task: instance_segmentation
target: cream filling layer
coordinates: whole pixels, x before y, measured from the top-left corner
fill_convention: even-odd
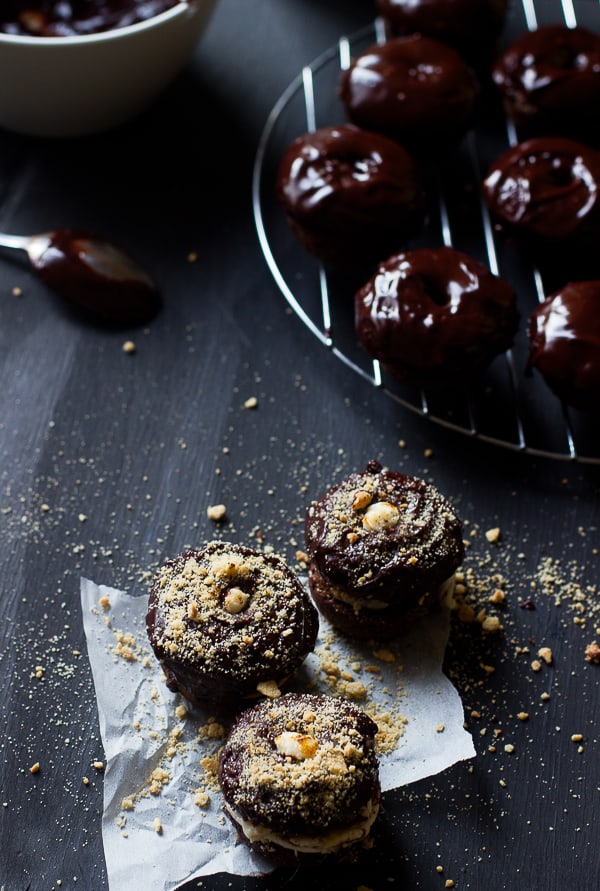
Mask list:
[[[241,830],[250,843],[271,843],[283,848],[289,849],[297,853],[316,854],[325,854],[334,853],[343,848],[366,839],[379,812],[379,801],[370,801],[363,811],[364,817],[350,827],[343,829],[337,829],[326,832],[319,836],[284,836],[270,829],[263,827],[244,819],[237,811],[225,803],[225,809]]]
[[[359,614],[362,609],[376,610],[385,609],[391,605],[387,602],[379,601],[375,599],[370,600],[366,598],[362,598],[350,594],[338,586],[331,586],[330,592],[333,598],[348,604],[353,607],[354,611]],[[442,603],[449,597],[451,602],[454,591],[456,578],[454,573],[441,584],[434,596]],[[418,607],[424,599],[430,595],[426,594],[417,603],[413,609]]]

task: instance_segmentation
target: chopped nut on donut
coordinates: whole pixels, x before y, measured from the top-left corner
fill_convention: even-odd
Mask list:
[[[377,531],[388,527],[392,527],[398,524],[400,515],[397,507],[389,502],[377,502],[368,506],[363,519],[363,525],[371,531]]]

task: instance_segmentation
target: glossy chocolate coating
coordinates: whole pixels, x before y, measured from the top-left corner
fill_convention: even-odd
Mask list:
[[[488,205],[492,218],[502,233],[519,245],[529,248],[543,258],[550,246],[568,263],[570,259],[581,258],[589,251],[596,255],[600,233],[600,152],[581,143],[563,138],[539,137],[518,144],[508,149],[492,163],[483,182],[483,195]]]
[[[458,382],[465,382],[489,364],[493,358],[510,347],[518,326],[519,318],[514,290],[509,284],[473,258],[452,248],[444,247],[437,249],[419,249],[392,256],[382,263],[355,296],[355,326],[359,341],[371,356],[379,360],[386,370],[403,382],[426,388],[450,386]]]
[[[538,371],[555,394],[570,405],[585,411],[593,410],[600,412],[600,280],[570,282],[549,296],[531,313],[528,329],[530,348],[528,367]]]
[[[228,807],[238,816],[256,827],[292,840],[299,837],[320,838],[337,830],[344,831],[363,819],[364,809],[377,807],[380,793],[377,757],[375,751],[376,724],[362,709],[348,701],[337,697],[303,693],[289,693],[271,702],[263,702],[239,714],[220,754],[218,775],[226,806],[225,811],[231,817]],[[300,734],[314,747],[314,754],[304,759],[286,756],[276,747],[280,734]],[[271,841],[257,846],[269,858],[286,852]],[[288,849],[287,854],[296,859],[297,855]]]
[[[466,55],[478,59],[492,47],[503,29],[509,0],[376,0],[376,7],[396,35],[405,35],[417,32],[429,37],[449,43]]]
[[[165,562],[153,579],[146,619],[147,631],[152,648],[165,673],[167,686],[199,706],[230,708],[259,695],[257,684],[270,681],[281,685],[294,673],[314,646],[318,630],[318,614],[305,589],[281,557],[224,542],[210,542],[205,548],[186,551]]]
[[[340,74],[339,93],[350,120],[360,127],[387,135],[410,150],[439,158],[457,145],[474,122],[479,91],[478,81],[472,70],[455,49],[441,42],[418,34],[389,39],[385,44],[373,44],[352,60],[350,66]]]
[[[128,26],[153,17],[177,4],[180,0],[70,0],[66,2],[59,0],[2,0],[2,8],[0,12],[0,30],[9,34],[44,37],[58,37],[91,34]]]
[[[359,598],[368,609],[370,603],[407,610],[412,609],[424,594],[435,591],[456,571],[464,556],[461,524],[449,503],[434,486],[420,479],[384,468],[376,461],[370,461],[364,471],[353,473],[309,504],[305,520],[306,549],[317,570],[330,584],[339,586],[346,593]]]
[[[147,274],[126,254],[110,242],[80,230],[68,229],[59,229],[49,233],[49,243],[46,249],[32,260],[33,268],[46,285],[74,306],[97,319],[109,324],[122,325],[135,325],[145,323],[153,318],[161,307],[161,300],[157,287]]]
[[[340,634],[359,640],[389,640],[399,636],[415,622],[439,608],[447,591],[440,592],[432,591],[415,598],[414,605],[409,607],[406,601],[380,608],[369,607],[369,600],[348,602],[342,589],[328,582],[319,572],[314,562],[309,565],[308,581],[310,593],[319,611]]]
[[[561,25],[546,25],[525,34],[509,46],[497,59],[492,69],[492,79],[503,97],[506,110],[517,126],[520,139],[542,135],[570,137],[585,142],[599,143],[600,85],[600,36],[582,27],[571,28]]]
[[[306,249],[325,262],[355,265],[376,262],[394,244],[398,250],[423,225],[423,196],[419,177],[413,160],[401,146],[379,134],[365,131],[349,124],[323,128],[301,135],[290,144],[280,161],[276,184],[277,197],[285,210],[291,227]]]

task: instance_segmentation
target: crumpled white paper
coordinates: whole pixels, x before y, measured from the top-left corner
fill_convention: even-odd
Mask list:
[[[150,891],[171,891],[186,880],[221,872],[242,875],[268,874],[273,866],[237,841],[235,831],[223,814],[220,791],[209,788],[200,760],[215,755],[224,740],[199,737],[198,728],[206,726],[210,713],[188,707],[186,716],[177,708],[184,701],[166,688],[161,670],[149,646],[145,628],[147,596],[135,596],[81,578],[81,599],[88,652],[95,686],[105,757],[103,839],[110,891],[127,891],[134,886]],[[387,645],[380,659],[370,646],[337,638],[322,617],[318,642],[295,681],[295,688],[327,693],[332,691],[322,666],[335,663],[344,677],[366,684],[367,698],[358,704],[380,713],[399,709],[406,724],[394,750],[380,755],[380,779],[384,792],[436,774],[457,762],[475,756],[472,738],[464,728],[464,711],[457,692],[441,669],[449,632],[449,611],[445,610],[418,623],[399,640]],[[159,794],[150,794],[150,777],[157,768],[166,781]],[[209,790],[209,803],[196,804],[195,789]]]

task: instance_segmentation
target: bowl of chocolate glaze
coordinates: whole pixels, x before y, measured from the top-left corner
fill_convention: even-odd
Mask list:
[[[217,0],[0,0],[0,128],[38,137],[77,137],[105,131],[126,122],[149,106],[187,64],[210,20]]]

